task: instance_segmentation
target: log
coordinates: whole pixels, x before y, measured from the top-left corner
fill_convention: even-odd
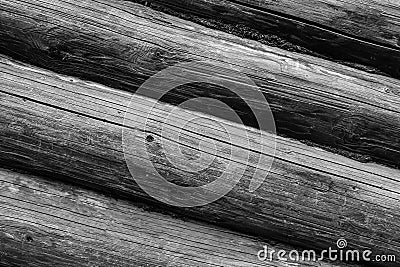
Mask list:
[[[238,234],[228,230],[188,220],[183,220],[152,211],[153,208],[144,204],[115,199],[74,186],[33,176],[0,169],[0,266],[32,266],[36,267],[55,266],[179,266],[185,267],[200,266],[253,267],[258,266],[273,266],[280,267],[287,266],[288,263],[276,258],[269,262],[258,261],[257,255],[263,244],[255,238]],[[308,261],[292,262],[288,259],[292,266],[322,266],[327,267],[350,266],[346,264]],[[284,249],[289,251],[295,248],[276,244],[269,246],[269,249]]]
[[[159,71],[178,63],[207,60],[213,63],[221,63],[252,78],[268,101],[273,112],[278,134],[311,143],[363,162],[376,162],[396,167],[400,167],[399,96],[400,81],[394,79],[370,74],[320,59],[272,48],[250,40],[243,39],[181,20],[133,3],[115,0],[83,0],[77,1],[67,0],[50,2],[13,0],[0,2],[0,48],[3,53],[22,61],[60,73],[98,82],[111,87],[133,92],[147,79]],[[256,127],[253,117],[239,98],[228,90],[210,86],[206,88],[192,84],[175,89],[172,96],[162,99],[168,103],[176,104],[193,97],[206,96],[225,101],[239,113],[242,119],[250,126]]]
[[[158,102],[152,99],[55,73],[2,58],[0,66],[0,150],[0,162],[3,166],[20,169],[56,179],[72,182],[107,193],[148,202],[179,215],[201,220],[262,238],[272,239],[319,251],[333,246],[339,238],[346,238],[350,249],[371,249],[374,253],[400,256],[400,235],[399,170],[370,163],[361,163],[293,140],[280,137],[264,139],[262,145],[271,148],[277,142],[275,153],[269,149],[255,150],[261,141],[257,129],[242,126],[216,117],[206,117],[229,130],[234,142],[227,141],[222,130],[203,120],[204,114]],[[167,198],[171,192],[165,192],[153,184],[152,173],[143,154],[124,151],[122,132],[127,132],[145,144],[154,168],[168,181],[185,186],[199,186],[213,181],[225,173],[230,177],[244,170],[242,178],[232,190],[220,199],[207,205],[188,208],[179,208],[156,201],[142,190],[133,178],[148,181],[150,185],[159,190],[159,195]],[[188,172],[170,162],[179,158],[178,151],[168,149],[162,146],[170,141],[185,150],[186,155],[193,157],[200,153],[211,154],[213,162],[200,172]],[[147,115],[145,110],[156,105],[155,114],[148,117],[148,130],[137,120],[124,125],[124,114],[130,102],[134,110],[127,109],[138,117]],[[250,193],[248,186],[253,178],[262,179],[267,175],[266,181],[255,191]],[[257,159],[275,157],[271,170],[264,170],[264,165],[257,165]],[[186,118],[191,118],[198,123],[184,127]],[[176,113],[166,123],[161,123],[172,110]],[[250,145],[243,141],[245,133],[249,135]],[[189,167],[190,159],[179,163]],[[180,138],[173,139],[175,132],[180,132]],[[213,145],[219,148],[217,152],[210,149]],[[161,129],[166,129],[167,135],[161,135]],[[199,146],[199,139],[203,145]]]
[[[226,31],[242,36],[293,51],[310,54],[316,54],[322,56],[360,68],[359,64],[367,65],[377,70],[397,78],[400,78],[400,18],[399,14],[400,6],[399,2],[394,0],[358,0],[354,1],[346,0],[296,0],[292,1],[286,0],[273,1],[267,0],[184,0],[180,1],[168,0],[130,0],[136,2],[143,3],[155,9],[199,23],[207,26]]]

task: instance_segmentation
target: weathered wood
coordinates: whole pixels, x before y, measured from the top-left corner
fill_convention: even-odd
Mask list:
[[[287,262],[280,261],[276,257],[270,262],[258,261],[257,254],[264,244],[254,238],[234,233],[230,231],[201,223],[185,221],[152,211],[152,208],[141,203],[136,203],[119,200],[76,187],[53,181],[0,169],[0,266],[33,266],[37,267],[52,266],[147,266],[180,266],[184,267],[201,266],[251,267],[262,266],[287,266]],[[292,266],[347,266],[346,264],[321,262],[292,262],[288,259]],[[270,249],[290,251],[295,248],[274,244]]]
[[[400,211],[399,192],[400,171],[375,164],[362,163],[287,139],[278,137],[275,162],[264,184],[254,192],[247,191],[250,180],[255,174],[257,157],[271,157],[270,150],[263,155],[240,141],[232,144],[239,152],[232,156],[230,146],[220,129],[214,130],[212,135],[207,133],[210,124],[199,119],[198,123],[206,132],[199,132],[190,125],[181,130],[182,138],[172,140],[186,149],[187,153],[193,156],[199,153],[208,153],[213,143],[219,148],[217,155],[213,154],[214,162],[201,173],[189,173],[177,168],[167,160],[175,157],[174,151],[167,159],[161,146],[169,137],[159,135],[161,126],[169,133],[180,131],[180,126],[189,115],[200,118],[203,114],[177,108],[175,115],[166,125],[159,125],[161,120],[174,107],[167,104],[157,103],[156,114],[149,117],[149,131],[143,132],[143,125],[133,123],[129,129],[124,128],[124,113],[132,94],[108,88],[101,85],[62,76],[29,66],[25,66],[2,59],[0,66],[0,137],[0,161],[3,166],[18,168],[59,179],[71,181],[110,193],[152,201],[150,197],[140,189],[128,171],[124,157],[122,141],[122,129],[131,131],[147,144],[151,159],[157,170],[169,180],[181,185],[195,186],[207,183],[217,178],[224,172],[245,170],[243,178],[228,195],[209,205],[193,208],[177,208],[163,207],[174,212],[265,238],[270,238],[300,246],[320,250],[333,246],[337,239],[346,237],[350,248],[361,249],[370,248],[376,253],[389,253],[400,257]],[[147,108],[154,106],[155,100],[135,95],[131,98],[137,110],[131,110],[138,116],[144,115]],[[242,128],[231,122],[209,117],[230,129],[231,136],[243,136]],[[143,154],[128,154],[128,158],[142,168]],[[248,134],[254,144],[260,140],[256,129],[248,128]],[[226,170],[227,162],[234,162],[233,168]],[[205,146],[197,147],[198,140],[202,140]],[[265,146],[272,146],[271,140],[267,138]],[[160,190],[160,195],[169,194]],[[245,157],[250,153],[250,161]]]
[[[345,0],[279,0],[275,1],[265,0],[258,1],[252,0],[184,0],[180,1],[168,0],[132,0],[135,2],[144,3],[156,9],[211,27],[233,33],[237,35],[261,41],[265,43],[298,52],[311,54],[315,53],[360,68],[359,64],[367,65],[396,78],[400,78],[400,1],[360,0],[355,1]]]
[[[371,161],[400,166],[399,97],[400,81],[359,71],[330,62],[269,47],[254,41],[243,39],[178,19],[130,2],[98,0],[94,1],[86,0],[75,1],[69,0],[45,2],[13,0],[0,2],[0,47],[2,52],[20,60],[61,73],[99,82],[112,87],[134,92],[148,77],[165,68],[180,62],[203,60],[222,62],[234,69],[248,75],[260,87],[271,106],[279,134],[298,139],[309,141],[361,161]],[[228,91],[212,87],[205,89],[192,84],[177,89],[172,97],[163,99],[174,104],[192,97],[208,96],[226,101],[242,115],[242,119],[251,126],[255,126],[253,118],[246,110],[237,97]]]

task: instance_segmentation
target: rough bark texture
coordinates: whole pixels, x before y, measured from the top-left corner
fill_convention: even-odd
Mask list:
[[[181,20],[130,2],[101,0],[95,1],[54,1],[50,2],[13,0],[0,2],[0,47],[2,52],[20,60],[61,73],[99,82],[112,87],[134,92],[151,74],[177,63],[200,60],[222,63],[249,76],[261,89],[271,106],[276,122],[278,133],[292,138],[309,141],[361,161],[373,161],[398,167],[400,163],[399,100],[399,81],[385,77],[370,74],[323,60],[268,47],[257,42],[243,39]],[[221,90],[211,87],[206,89],[193,86],[182,86],[172,97],[163,100],[171,103],[180,102],[191,97],[209,96],[227,100],[250,126],[255,126],[254,121],[238,98],[227,90]]]
[[[0,169],[0,266],[52,267],[57,266],[133,266],[182,267],[205,266],[247,267],[268,266],[282,267],[288,264],[275,258],[271,261],[265,262],[257,260],[257,253],[266,244],[250,237],[231,232],[227,230],[191,221],[185,221],[155,212],[149,211],[149,207],[141,203],[128,202],[109,197],[73,186],[33,176],[16,173],[8,170]],[[304,262],[291,262],[292,266],[322,266],[326,267],[349,266],[345,264],[320,262]],[[283,249],[289,251],[294,248],[275,243],[269,247],[276,250]]]
[[[223,138],[215,138],[215,134],[225,135],[214,128],[213,136],[203,131],[197,131],[188,126],[181,130],[181,139],[172,141],[180,145],[189,157],[201,153],[209,153],[208,148],[214,143],[220,151],[212,155],[214,162],[201,173],[188,173],[173,166],[169,160],[177,155],[173,153],[166,157],[161,146],[168,137],[159,135],[161,126],[165,127],[169,133],[177,132],[188,114],[200,118],[203,114],[177,108],[176,116],[163,126],[156,118],[165,118],[165,114],[171,111],[171,105],[159,103],[154,111],[155,115],[149,117],[149,129],[143,133],[143,125],[133,123],[129,130],[146,144],[151,160],[158,172],[168,180],[180,185],[197,186],[218,178],[223,172],[245,170],[243,177],[230,193],[214,203],[202,207],[190,208],[172,208],[156,202],[160,207],[178,214],[206,221],[263,238],[273,239],[310,249],[322,250],[334,246],[337,239],[346,238],[350,249],[369,249],[378,254],[393,254],[400,258],[400,228],[399,183],[400,171],[375,164],[362,163],[290,140],[278,137],[276,154],[261,154],[240,141],[231,144]],[[137,116],[145,115],[145,110],[156,104],[154,100],[56,74],[32,67],[25,66],[2,59],[0,66],[0,137],[0,161],[3,166],[28,170],[57,179],[67,180],[112,194],[152,201],[136,184],[127,168],[122,147],[122,136],[124,113],[131,99]],[[262,170],[264,166],[257,166],[257,157],[276,157],[266,180],[255,192],[248,192],[249,181],[256,175],[255,168]],[[209,116],[207,117],[229,127],[231,136],[243,136],[242,128],[231,122]],[[140,154],[128,154],[128,159],[142,169],[144,157]],[[251,143],[256,143],[260,140],[255,129],[247,128]],[[240,152],[230,156],[230,144]],[[207,130],[209,125],[200,120],[197,124]],[[227,162],[235,162],[232,168],[226,169]],[[200,148],[196,144],[200,139],[205,145]],[[269,138],[264,146],[272,147]],[[250,154],[249,160],[243,157]]]
[[[370,66],[380,71],[398,78],[400,74],[400,5],[398,1],[360,0],[354,1],[344,0],[294,0],[278,0],[274,1],[266,0],[257,1],[253,0],[190,0],[177,1],[171,0],[151,0],[147,1],[133,0],[164,12],[211,27],[293,51],[310,54],[316,53],[358,68],[363,68],[359,64]]]

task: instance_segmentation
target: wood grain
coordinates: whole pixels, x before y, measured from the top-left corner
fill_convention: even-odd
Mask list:
[[[180,266],[184,267],[201,266],[249,267],[264,266],[287,266],[288,262],[279,261],[276,257],[272,261],[266,262],[257,260],[257,254],[264,244],[254,238],[242,235],[220,228],[188,220],[184,221],[173,217],[152,211],[150,207],[140,203],[129,202],[112,198],[73,186],[28,175],[16,173],[8,170],[0,169],[0,266],[69,266],[159,266]],[[294,266],[321,266],[328,267],[349,265],[339,263],[315,262],[289,262]],[[279,244],[269,245],[271,250],[285,249],[289,251],[294,248]]]
[[[146,110],[156,104],[154,100],[70,77],[63,76],[7,60],[3,58],[0,65],[0,136],[0,161],[2,166],[23,169],[56,179],[69,181],[111,194],[145,200],[177,214],[216,224],[262,238],[273,239],[310,249],[322,250],[334,245],[337,239],[346,238],[351,249],[372,249],[374,253],[400,255],[400,220],[399,185],[400,171],[375,164],[362,163],[312,147],[293,140],[277,137],[277,149],[274,156],[268,149],[262,155],[244,142],[229,143],[221,130],[214,129],[212,135],[207,133],[211,125],[201,120],[196,123],[207,131],[197,131],[191,126],[180,128],[188,116],[203,118],[204,114],[178,108],[169,123],[162,124],[162,119],[175,107],[158,102],[153,115],[149,117],[149,129],[144,133],[143,125],[132,123],[131,129],[124,128],[124,113],[130,101],[138,108],[130,111],[139,116],[146,115]],[[128,170],[123,152],[122,135],[123,129],[145,142],[153,164],[159,173],[167,180],[183,186],[196,186],[208,183],[226,173],[245,170],[243,177],[230,193],[217,201],[205,206],[193,208],[178,208],[166,206],[153,200],[138,187]],[[213,144],[220,148],[218,153],[211,155],[214,160],[204,171],[191,173],[175,167],[166,156],[162,146],[169,134],[181,131],[182,138],[172,140],[184,149],[190,157],[200,153],[208,153]],[[264,167],[256,165],[258,157],[275,157],[274,163],[269,173],[262,186],[252,193],[248,191],[249,181]],[[244,136],[243,127],[216,117],[206,117],[226,126],[232,136]],[[144,159],[142,154],[128,154],[128,159],[142,169]],[[260,141],[255,128],[245,128],[253,145]],[[160,134],[161,127],[166,127],[167,137]],[[226,169],[227,162],[234,162],[233,168]],[[237,154],[230,153],[231,146],[238,150]],[[264,145],[268,147],[273,146],[268,138]],[[168,158],[176,157],[178,152],[172,152]],[[200,147],[195,143],[201,141],[206,145]],[[160,195],[167,194],[160,189]]]
[[[247,75],[258,85],[271,106],[279,134],[319,145],[334,152],[365,162],[372,161],[400,167],[399,96],[400,81],[370,74],[323,60],[269,47],[254,41],[243,39],[181,20],[133,3],[121,1],[59,0],[50,2],[13,0],[0,2],[0,47],[2,52],[19,60],[61,73],[101,83],[111,87],[133,92],[150,76],[167,67],[181,62],[206,61],[225,64],[234,70]],[[252,116],[238,98],[229,91],[210,86],[206,89],[192,84],[178,88],[165,102],[176,104],[193,97],[206,96],[227,101],[241,116],[248,125],[257,127]]]
[[[221,0],[185,0],[181,1],[167,0],[132,0],[164,12],[211,27],[236,34],[240,36],[261,41],[271,45],[298,52],[323,56],[359,68],[363,68],[360,64],[369,66],[394,77],[399,78],[400,72],[399,66],[400,60],[400,2],[395,0],[358,0],[354,1],[346,0],[273,0]]]

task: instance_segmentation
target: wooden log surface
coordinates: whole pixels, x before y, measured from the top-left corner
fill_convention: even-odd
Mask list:
[[[316,53],[334,60],[343,61],[350,63],[366,65],[398,78],[400,77],[400,2],[396,0],[296,0],[193,0],[176,1],[172,0],[150,0],[146,1],[134,0],[165,12],[212,27],[264,42],[269,44],[304,53]]]
[[[12,266],[40,267],[49,266],[136,266],[178,266],[186,267],[199,266],[252,267],[261,266],[299,266],[321,266],[328,267],[349,265],[338,262],[334,263],[306,261],[296,262],[278,260],[275,256],[272,261],[260,261],[257,257],[258,252],[265,245],[257,239],[212,226],[188,220],[184,221],[170,216],[152,211],[152,208],[143,204],[124,201],[109,197],[73,186],[29,175],[16,173],[8,170],[0,169],[0,264],[5,267]],[[270,249],[290,251],[295,248],[279,244],[269,245]]]
[[[266,153],[262,155],[241,143],[229,143],[223,138],[215,139],[215,134],[224,136],[215,129],[213,135],[207,133],[209,123],[199,120],[198,125],[207,131],[196,131],[193,127],[179,128],[184,118],[191,116],[202,118],[203,114],[177,108],[175,115],[168,124],[162,125],[158,117],[163,118],[174,108],[170,104],[158,103],[155,115],[149,117],[149,130],[145,133],[141,124],[132,124],[130,129],[124,129],[124,113],[131,99],[137,115],[142,115],[148,107],[153,107],[156,101],[136,95],[53,73],[30,66],[24,65],[2,58],[0,66],[0,143],[0,161],[2,165],[76,183],[121,196],[154,201],[139,188],[129,172],[123,151],[122,130],[130,130],[146,143],[153,164],[166,179],[180,185],[197,186],[212,181],[225,172],[245,170],[243,177],[230,193],[219,200],[208,205],[194,208],[176,208],[154,203],[175,213],[216,224],[263,238],[271,238],[299,246],[321,250],[334,245],[337,239],[346,237],[350,249],[371,249],[374,253],[400,255],[400,220],[399,185],[400,171],[371,163],[362,163],[288,139],[277,137],[277,149],[275,155]],[[167,158],[161,145],[169,138],[160,134],[161,125],[171,133],[181,131],[182,139],[172,141],[183,147],[189,155],[209,152],[208,148],[213,144],[220,148],[218,153],[213,155],[214,162],[201,173],[188,173],[170,164],[170,159],[176,156],[174,152]],[[248,192],[248,186],[255,173],[256,164],[255,158],[276,156],[274,163],[263,185],[254,192]],[[207,116],[230,128],[233,136],[243,136],[242,128],[231,122]],[[136,164],[138,172],[143,165],[143,154],[128,154],[130,160]],[[260,140],[254,128],[247,128],[250,139],[256,143]],[[229,156],[231,145],[240,152]],[[234,167],[226,170],[227,162],[234,162]],[[200,139],[206,145],[199,148],[196,144]],[[264,146],[272,146],[269,138]],[[248,153],[250,161],[244,157]],[[169,193],[160,191],[160,195]]]
[[[371,161],[400,167],[399,96],[400,81],[367,73],[316,58],[293,53],[266,46],[254,41],[243,39],[181,20],[133,3],[121,1],[89,0],[59,0],[50,2],[13,0],[0,2],[0,47],[2,52],[19,60],[64,74],[98,82],[108,86],[133,92],[150,76],[167,67],[182,62],[202,60],[226,64],[233,69],[249,76],[263,92],[271,107],[279,134],[319,145],[334,152],[365,162]],[[171,97],[163,99],[172,104],[194,97],[207,96],[226,101],[235,109],[250,126],[255,126],[254,121],[239,98],[227,90],[211,87],[205,88],[190,84],[176,89]]]

